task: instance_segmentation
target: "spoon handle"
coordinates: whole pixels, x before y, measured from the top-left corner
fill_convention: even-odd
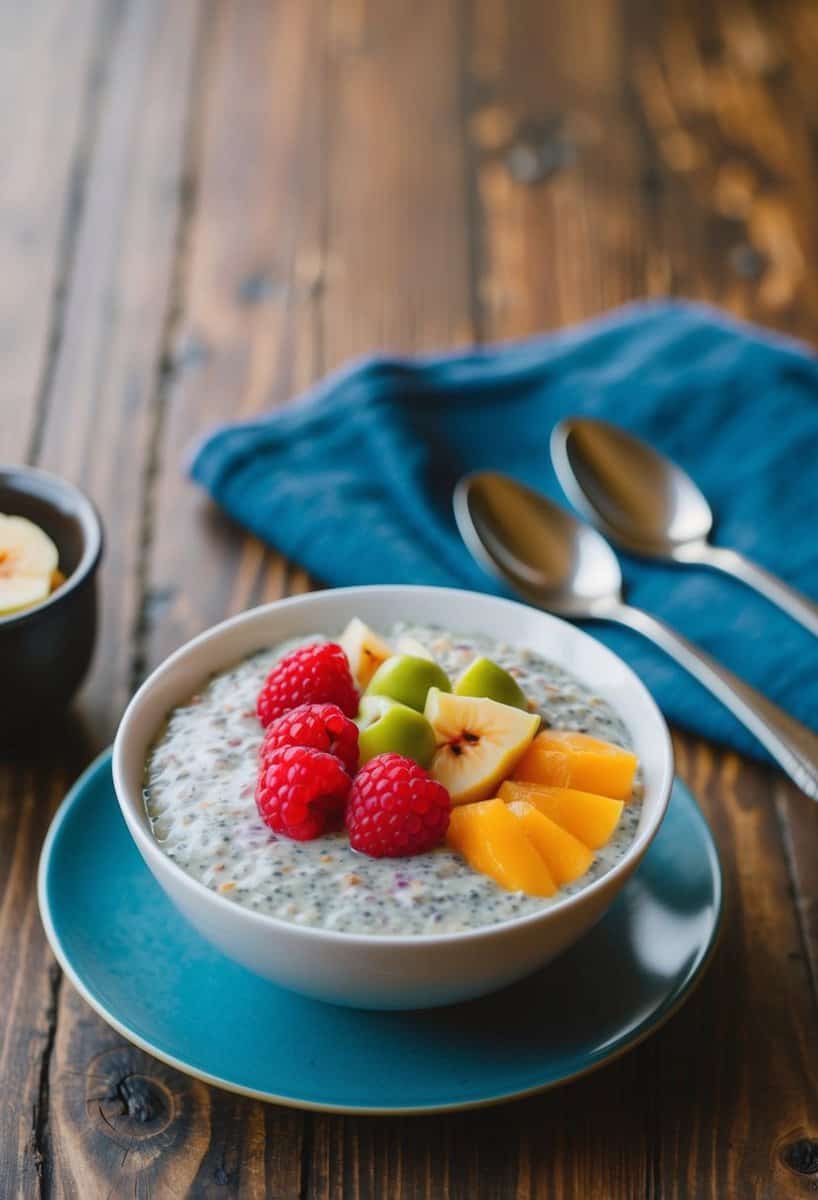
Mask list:
[[[818,638],[818,605],[764,568],[732,549],[705,544],[696,548],[695,561],[723,572],[743,582],[754,589]]]
[[[760,742],[801,790],[813,799],[818,799],[818,736],[809,729],[651,614],[624,604],[602,614],[602,619],[623,624],[637,631],[655,643],[683,667],[718,699]]]

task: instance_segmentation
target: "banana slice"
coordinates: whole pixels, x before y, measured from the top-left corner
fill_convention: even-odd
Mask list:
[[[47,598],[50,593],[49,578],[29,576],[21,576],[5,578],[0,574],[0,616],[11,614],[38,604]]]
[[[361,688],[365,688],[377,669],[393,652],[390,646],[377,634],[358,618],[353,618],[349,623],[339,639],[339,643],[346,654],[353,677]]]
[[[49,576],[58,567],[58,552],[55,543],[35,523],[24,517],[0,515],[0,563],[4,574],[37,575]]]
[[[58,551],[52,540],[35,524],[25,517],[0,515],[0,616],[14,613],[42,602],[50,594],[52,577],[58,568]]]

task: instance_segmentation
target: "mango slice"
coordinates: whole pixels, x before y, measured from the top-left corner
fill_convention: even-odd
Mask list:
[[[561,827],[527,801],[512,801],[507,807],[520,822],[526,835],[543,858],[552,877],[558,886],[572,882],[584,874],[592,863],[594,855],[587,845]]]
[[[527,802],[593,850],[598,849],[608,841],[617,825],[624,806],[621,800],[569,788],[549,787],[514,781],[505,781],[500,787],[499,796],[504,802],[511,803],[519,801]]]
[[[556,886],[543,858],[527,836],[521,822],[499,798],[455,807],[452,811],[446,839],[448,846],[462,855],[473,869],[489,876],[504,888],[537,896],[551,896],[556,892]]]
[[[573,788],[624,801],[630,800],[638,760],[636,755],[629,751],[579,732],[546,729],[537,735],[513,772],[513,780],[549,786]]]

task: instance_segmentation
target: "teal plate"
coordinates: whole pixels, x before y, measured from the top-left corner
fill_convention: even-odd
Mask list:
[[[119,814],[108,753],[91,766],[70,792],[55,818],[43,848],[39,881],[40,912],[53,950],[70,980],[91,1006],[124,1037],[176,1068],[226,1089],[286,1105],[334,1111],[381,1113],[428,1112],[491,1104],[539,1091],[582,1075],[626,1051],[655,1030],[681,1005],[706,965],[717,938],[722,894],[719,860],[706,823],[690,793],[677,781],[664,823],[641,866],[605,918],[583,940],[547,968],[498,994],[453,1007],[423,1011],[378,1013],[334,1007],[282,990],[230,962],[202,940],[174,909],[144,865]]]

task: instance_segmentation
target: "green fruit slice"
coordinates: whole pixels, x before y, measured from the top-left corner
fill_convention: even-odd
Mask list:
[[[359,761],[361,765],[380,754],[391,752],[403,755],[428,768],[436,749],[436,739],[430,724],[421,713],[403,704],[383,696],[365,696],[362,700],[356,722],[360,728],[359,743]]]
[[[479,698],[483,697],[528,711],[527,699],[515,679],[507,671],[491,660],[485,657],[479,657],[459,677],[453,688],[454,694]]]
[[[429,689],[435,687],[444,692],[451,692],[451,683],[442,668],[435,661],[409,655],[398,655],[388,658],[374,673],[365,694],[386,696],[422,713]]]

